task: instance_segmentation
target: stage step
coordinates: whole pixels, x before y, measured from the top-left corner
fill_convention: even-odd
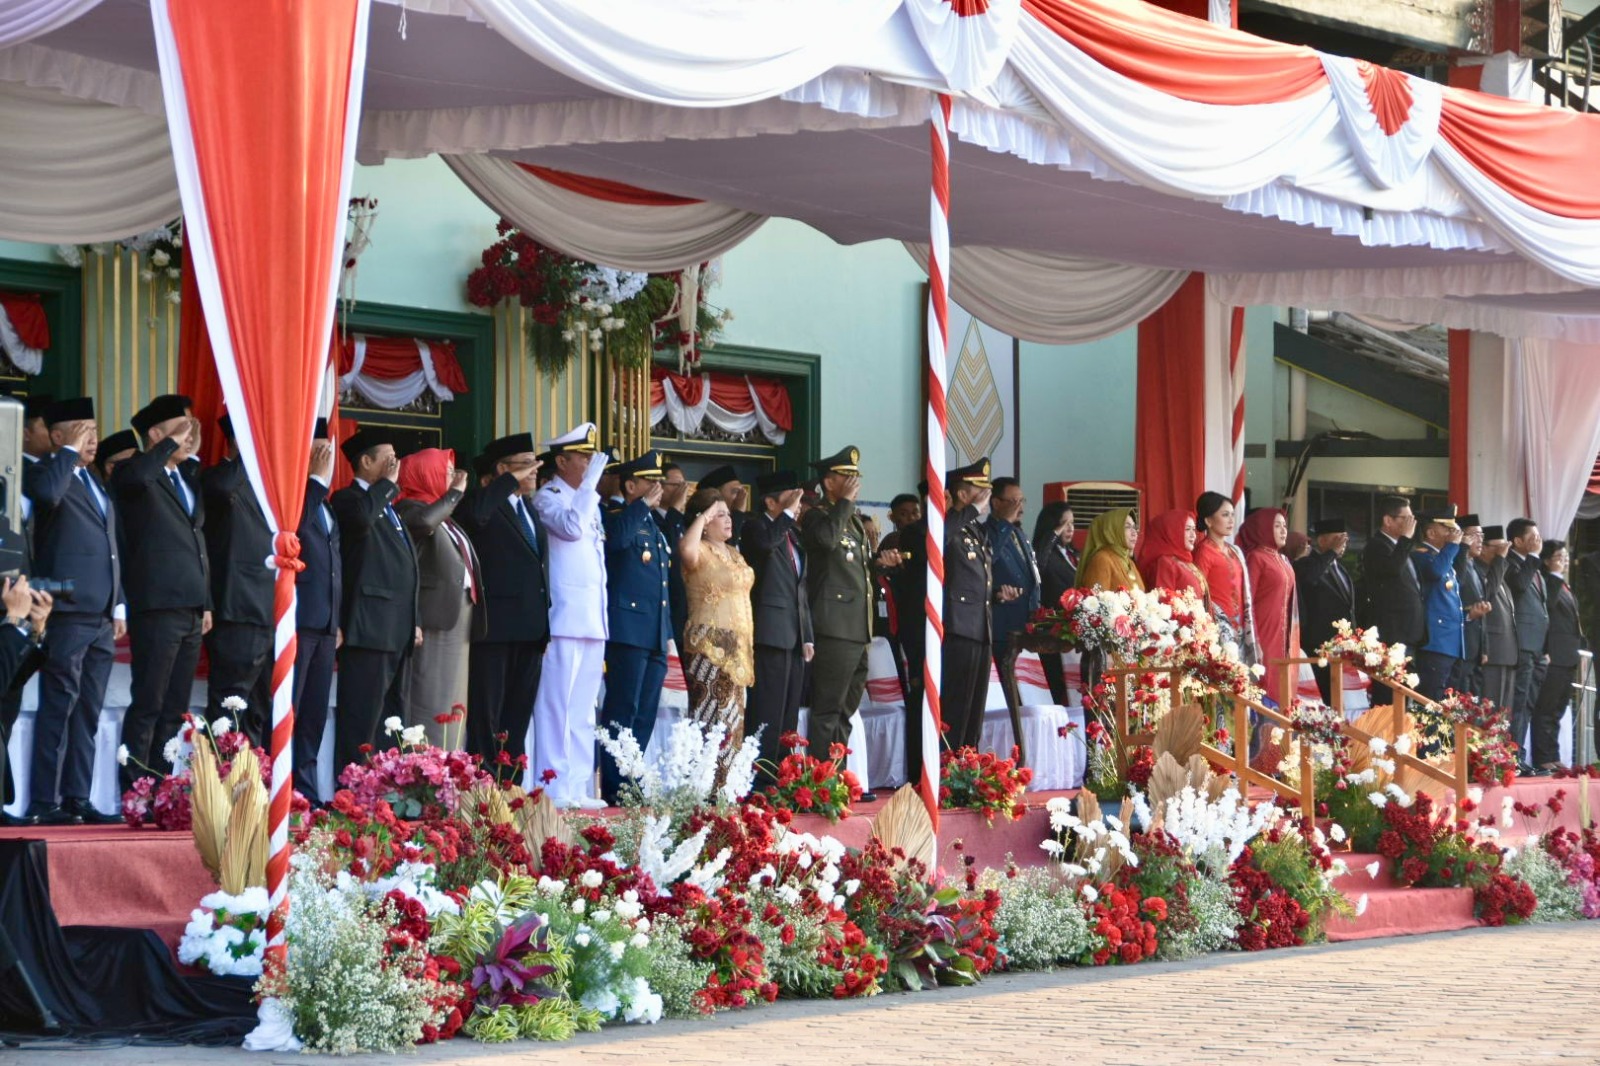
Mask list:
[[[1328,939],[1333,942],[1461,930],[1475,926],[1473,891],[1465,888],[1418,889],[1414,888],[1372,888],[1365,891],[1367,905],[1363,915],[1348,919],[1336,917],[1328,922]],[[1363,892],[1347,893],[1347,897],[1358,905]]]

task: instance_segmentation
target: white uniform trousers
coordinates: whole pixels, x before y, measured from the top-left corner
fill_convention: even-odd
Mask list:
[[[596,795],[595,772],[596,705],[603,678],[605,640],[553,636],[544,654],[542,673],[533,712],[533,756],[524,786],[530,790],[541,785],[544,770],[554,770],[557,776],[545,789],[557,805]]]

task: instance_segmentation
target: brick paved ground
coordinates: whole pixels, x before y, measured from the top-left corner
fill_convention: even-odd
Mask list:
[[[710,1020],[608,1030],[561,1045],[511,1045],[492,1049],[460,1040],[399,1059],[360,1058],[349,1061],[559,1066],[673,1066],[693,1064],[837,1066],[846,1063],[962,1064],[1214,1066],[1221,1063],[1269,1063],[1302,1066],[1317,1063],[1600,1063],[1600,990],[1593,973],[1600,952],[1600,922],[1455,933],[1246,955],[1218,955],[1188,963],[996,977],[975,988],[883,997],[858,1003],[793,1002]],[[127,1048],[52,1055],[0,1053],[0,1061],[94,1062],[95,1066],[160,1066],[207,1062],[270,1064],[304,1059],[199,1049]]]

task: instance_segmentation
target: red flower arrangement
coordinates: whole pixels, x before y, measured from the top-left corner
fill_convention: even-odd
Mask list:
[[[791,753],[782,759],[774,771],[775,783],[765,791],[765,799],[775,809],[825,816],[832,822],[851,815],[850,805],[861,798],[862,788],[853,772],[842,767],[849,750],[841,743],[831,745],[829,760],[819,760],[806,753],[807,739],[792,731],[783,735],[781,742]]]
[[[1143,898],[1136,885],[1119,886],[1105,883],[1098,890],[1094,900],[1090,903],[1088,917],[1097,942],[1080,962],[1086,965],[1098,966],[1136,963],[1154,955],[1159,947],[1156,921],[1167,918],[1166,901],[1159,897]]]
[[[159,830],[185,832],[191,830],[192,818],[190,801],[193,785],[192,771],[186,765],[183,770],[158,778],[151,774],[136,779],[121,798],[121,813],[125,823],[134,829],[149,825]],[[226,780],[235,757],[250,745],[247,734],[237,729],[215,735],[203,719],[188,715],[177,738],[183,745],[189,745],[196,730],[200,730],[211,736],[217,755],[217,769],[220,780]],[[265,749],[255,748],[263,784],[270,791],[271,760]]]
[[[1295,897],[1278,885],[1271,875],[1257,866],[1253,849],[1247,846],[1230,869],[1229,879],[1235,894],[1235,908],[1244,920],[1234,936],[1241,950],[1250,951],[1296,946],[1304,943],[1311,925],[1311,917]]]
[[[1468,763],[1470,779],[1479,785],[1508,787],[1513,783],[1517,762],[1517,748],[1510,735],[1508,710],[1497,707],[1487,699],[1451,690],[1440,704],[1440,716],[1444,725],[1466,724],[1470,729],[1468,735]]]
[[[353,763],[340,772],[339,782],[350,791],[355,803],[370,808],[381,801],[389,804],[399,816],[410,819],[441,817],[455,812],[464,794],[479,786],[495,784],[494,779],[480,768],[478,757],[459,751],[446,751],[428,744],[405,749],[394,747],[383,751],[369,753],[365,764]]]
[[[969,808],[983,812],[991,825],[997,814],[1014,820],[1022,817],[1028,809],[1023,797],[1033,777],[1031,769],[1016,766],[1020,752],[1014,746],[1010,758],[1002,759],[991,752],[981,752],[971,747],[963,747],[954,751],[942,751],[939,800],[941,808]]]

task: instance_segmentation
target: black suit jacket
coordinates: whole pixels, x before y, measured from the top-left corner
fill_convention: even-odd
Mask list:
[[[250,484],[245,466],[240,459],[228,459],[202,472],[199,479],[205,504],[205,537],[211,568],[212,607],[216,620],[270,627],[273,623],[273,608],[275,573],[265,562],[273,553],[272,536],[263,511]]]
[[[343,575],[342,549],[338,523],[327,503],[330,488],[313,478],[308,478],[298,536],[305,568],[296,575],[297,609],[297,628],[324,635],[334,634],[340,623]]]
[[[744,525],[741,549],[755,574],[752,596],[755,644],[787,650],[815,641],[804,575],[804,557],[797,523],[787,514],[781,514],[775,519],[763,514],[751,518]],[[798,557],[801,570],[795,568]]]
[[[1541,562],[1536,556],[1519,556],[1514,550],[1506,555],[1505,583],[1511,591],[1515,606],[1515,620],[1519,650],[1536,655],[1544,654],[1550,625],[1549,598],[1549,583]]]
[[[687,526],[686,515],[681,511],[670,508],[664,510],[658,509],[654,512],[658,527],[669,545],[671,556],[669,572],[669,606],[675,638],[680,637],[686,627],[688,611],[686,589],[679,554],[679,544]]]
[[[1041,575],[1041,606],[1053,609],[1059,607],[1062,595],[1076,584],[1078,558],[1075,552],[1069,555],[1053,543],[1042,550],[1039,545],[1034,545]]]
[[[1454,565],[1463,612],[1465,661],[1475,666],[1485,653],[1485,618],[1469,619],[1466,614],[1472,606],[1488,598],[1477,568],[1464,547],[1457,555]]]
[[[393,482],[382,480],[365,489],[355,482],[333,494],[329,502],[339,522],[343,560],[342,622],[345,646],[400,653],[412,646],[417,617],[418,572],[411,542],[390,506],[399,491]]]
[[[1546,641],[1546,649],[1551,666],[1573,668],[1579,664],[1579,652],[1584,643],[1576,599],[1566,582],[1560,575],[1547,572],[1545,576],[1550,623]]]
[[[523,505],[535,531],[531,542],[509,499],[520,491],[517,479],[508,473],[500,475],[485,488],[474,490],[456,511],[457,522],[466,530],[476,550],[481,568],[486,626],[482,641],[501,643],[542,643],[549,638],[548,539],[529,499]]]
[[[1304,647],[1311,651],[1333,637],[1335,623],[1344,619],[1356,624],[1355,586],[1335,552],[1313,551],[1293,564],[1296,575]]]
[[[125,523],[127,559],[122,575],[130,612],[161,609],[211,609],[212,605],[204,527],[204,500],[196,475],[197,463],[182,463],[177,470],[193,502],[192,514],[186,511],[165,465],[177,449],[176,441],[169,438],[117,465],[112,480],[121,519]]]
[[[78,454],[68,448],[25,467],[24,487],[35,508],[32,523],[34,530],[32,574],[75,582],[74,602],[59,602],[55,611],[107,616],[124,598],[121,580],[121,554],[118,543],[119,514],[113,497],[89,467],[89,476],[101,490],[105,505],[104,513],[77,476]]]
[[[1380,532],[1372,534],[1363,553],[1363,587],[1365,606],[1361,622],[1364,627],[1378,626],[1380,638],[1387,644],[1403,643],[1411,651],[1422,648],[1427,643],[1427,627],[1420,582],[1411,561],[1411,554],[1417,542],[1412,538],[1393,542]]]

